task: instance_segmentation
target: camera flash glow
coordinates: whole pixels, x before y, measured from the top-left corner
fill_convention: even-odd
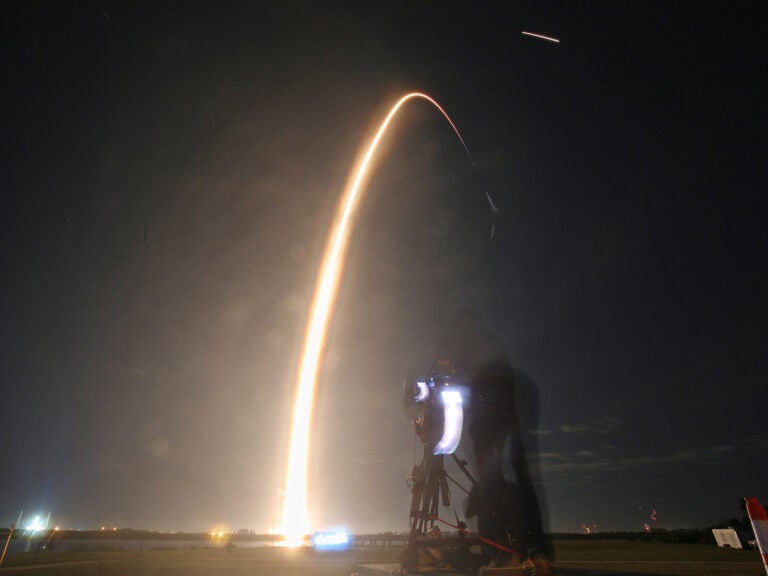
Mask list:
[[[444,425],[442,438],[436,445],[433,453],[436,455],[443,454],[452,454],[457,448],[461,439],[463,424],[463,403],[460,391],[448,389],[441,392],[444,409]]]

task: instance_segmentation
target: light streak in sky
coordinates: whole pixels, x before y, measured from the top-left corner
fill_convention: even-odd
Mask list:
[[[556,43],[560,43],[560,40],[556,38],[543,35],[535,33],[524,31],[523,30],[522,34],[528,36],[537,38]]]
[[[423,99],[432,104],[448,121],[470,159],[474,163],[467,147],[458,129],[443,108],[426,93],[413,92],[405,95],[397,101],[379,127],[360,162],[352,172],[354,176],[340,196],[334,221],[330,231],[316,283],[295,390],[295,395],[281,530],[288,546],[300,546],[305,535],[311,533],[307,505],[308,465],[311,425],[317,377],[325,344],[329,324],[346,258],[350,229],[350,221],[364,189],[362,185],[379,144],[395,116],[404,104],[413,99]]]

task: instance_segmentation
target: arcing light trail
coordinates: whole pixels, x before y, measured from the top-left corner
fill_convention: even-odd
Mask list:
[[[524,31],[523,30],[522,34],[528,36],[548,41],[555,43],[560,43],[560,40],[556,38],[535,33]]]
[[[352,171],[353,177],[340,197],[334,221],[328,238],[315,288],[296,385],[281,532],[285,535],[285,543],[290,546],[301,545],[303,537],[311,531],[307,508],[308,464],[311,425],[317,377],[324,348],[329,324],[346,258],[350,231],[350,220],[364,190],[362,184],[379,144],[395,116],[404,104],[413,99],[423,99],[432,104],[447,120],[473,163],[471,155],[458,129],[446,112],[434,99],[423,93],[413,92],[405,95],[397,101],[381,124],[357,167]]]

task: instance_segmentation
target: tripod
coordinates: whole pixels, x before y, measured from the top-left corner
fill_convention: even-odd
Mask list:
[[[408,481],[412,494],[409,518],[409,533],[408,544],[402,556],[401,563],[403,572],[415,572],[426,564],[440,568],[447,563],[455,568],[462,567],[468,568],[478,560],[472,557],[469,548],[474,544],[478,543],[475,538],[465,536],[462,530],[466,528],[465,524],[456,518],[459,536],[454,538],[443,538],[438,530],[436,535],[432,533],[436,521],[447,523],[439,519],[439,506],[451,507],[451,498],[448,480],[456,484],[459,488],[468,493],[458,482],[449,476],[445,468],[445,454],[435,454],[436,448],[444,424],[439,412],[431,403],[425,403],[415,424],[415,431],[424,444],[422,461],[414,466]],[[463,461],[451,454],[454,461],[474,485],[475,481]]]
[[[410,521],[409,540],[426,534],[427,530],[433,526],[441,503],[445,508],[451,505],[450,495],[447,482],[447,475],[444,465],[444,454],[436,455],[432,453],[433,447],[428,444],[424,446],[424,453],[421,463],[414,467],[410,479],[412,483],[412,497],[410,511]]]

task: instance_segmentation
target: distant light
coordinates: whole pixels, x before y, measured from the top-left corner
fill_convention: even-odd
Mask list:
[[[463,402],[461,392],[455,389],[446,389],[441,392],[444,409],[444,425],[442,437],[435,447],[433,452],[435,455],[442,454],[452,454],[457,448],[461,439],[463,424]]]
[[[45,523],[41,520],[39,515],[35,515],[33,519],[27,526],[27,531],[34,533],[39,532],[46,529],[47,525],[47,520]]]
[[[343,531],[337,532],[315,532],[313,536],[313,546],[317,549],[343,549],[348,547],[350,543],[348,533]]]
[[[560,43],[560,40],[556,38],[543,35],[529,32],[523,30],[522,34],[528,36],[537,38],[556,43]]]

